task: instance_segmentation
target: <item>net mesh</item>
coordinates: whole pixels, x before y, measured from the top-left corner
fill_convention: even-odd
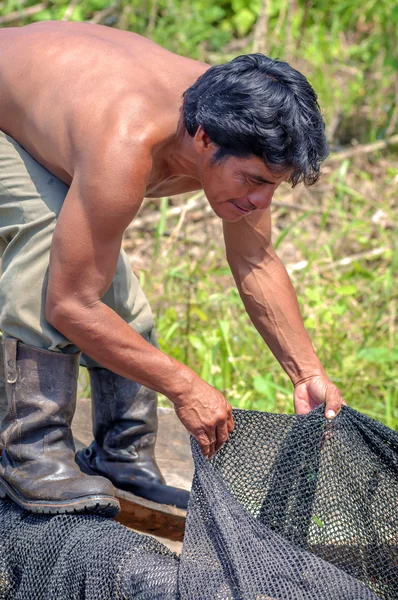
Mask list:
[[[306,416],[277,415],[246,411],[235,412],[235,430],[230,440],[209,464],[202,457],[195,442],[192,446],[196,469],[179,574],[180,590],[183,598],[256,599],[328,600],[373,598],[398,599],[398,434],[356,411],[345,408],[333,422],[326,421],[321,407]]]
[[[203,458],[196,443],[192,442],[195,471],[181,558],[152,538],[138,534],[113,521],[96,516],[73,515],[49,517],[28,514],[6,499],[0,502],[0,600],[325,600],[398,599],[398,434],[347,407],[331,422],[327,422],[320,407],[306,416],[277,415],[247,411],[234,411],[235,429],[228,442],[210,462]]]

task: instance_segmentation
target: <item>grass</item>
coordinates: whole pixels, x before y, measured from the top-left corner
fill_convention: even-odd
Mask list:
[[[393,154],[388,157],[382,156],[343,162],[334,169],[326,167],[324,176],[315,188],[281,189],[275,196],[276,202],[290,202],[294,208],[274,207],[274,242],[282,259],[291,272],[291,277],[297,292],[304,320],[318,354],[329,376],[341,390],[348,404],[393,428],[398,428],[398,352],[396,320],[398,255],[394,235],[395,190],[398,179],[398,170]],[[189,213],[176,239],[169,245],[175,235],[178,217],[168,217],[169,207],[187,204],[185,198],[162,200],[158,224],[126,238],[125,242],[139,273],[141,282],[153,308],[161,349],[190,366],[203,378],[224,392],[233,406],[272,412],[293,413],[292,388],[290,381],[265,345],[246,314],[225,260],[220,222],[211,212]],[[148,201],[141,214],[152,213],[155,201]]]

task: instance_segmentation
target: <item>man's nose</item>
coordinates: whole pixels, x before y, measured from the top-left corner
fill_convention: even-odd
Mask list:
[[[254,192],[249,195],[249,200],[252,205],[259,209],[264,209],[269,207],[272,201],[272,198],[275,190],[274,186],[267,187],[266,189],[259,190]]]

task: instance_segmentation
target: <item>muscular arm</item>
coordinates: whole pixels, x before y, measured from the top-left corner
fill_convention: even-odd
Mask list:
[[[324,373],[323,367],[316,355],[303,323],[295,292],[286,270],[274,250],[271,241],[271,226],[270,209],[256,211],[246,218],[234,223],[224,222],[224,234],[227,258],[246,309],[253,323],[271,350],[294,384],[313,376]]]
[[[123,140],[108,131],[107,139],[85,158],[81,160],[61,211],[53,238],[51,252],[48,289],[46,301],[46,319],[80,349],[106,368],[164,394],[174,403],[177,416],[199,443],[203,453],[211,457],[224,442],[233,428],[232,409],[222,394],[197,376],[192,370],[150,345],[117,314],[100,301],[111,283],[115,273],[124,231],[135,215],[142,201],[151,167],[151,155],[124,146]]]
[[[108,145],[99,148],[82,161],[74,176],[73,181],[58,220],[52,243],[46,310],[46,317],[48,321],[84,352],[108,369],[163,393],[175,400],[181,392],[188,387],[193,374],[190,370],[151,346],[111,309],[100,301],[112,281],[116,268],[124,230],[136,214],[144,195],[146,182],[151,166],[151,159],[140,152],[122,152],[109,141]]]

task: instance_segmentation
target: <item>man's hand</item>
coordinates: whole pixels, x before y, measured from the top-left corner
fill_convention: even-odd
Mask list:
[[[232,413],[232,408],[222,394],[222,393],[208,384],[198,376],[194,381],[189,394],[185,396],[180,402],[174,402],[176,414],[186,428],[198,442],[204,456],[210,459],[222,445],[223,445],[234,428]]]
[[[319,404],[326,403],[325,414],[326,418],[334,418],[341,409],[342,405],[346,404],[337,387],[330,381],[326,375],[316,375],[296,384],[294,391],[294,405],[296,414],[305,414],[316,408]]]

